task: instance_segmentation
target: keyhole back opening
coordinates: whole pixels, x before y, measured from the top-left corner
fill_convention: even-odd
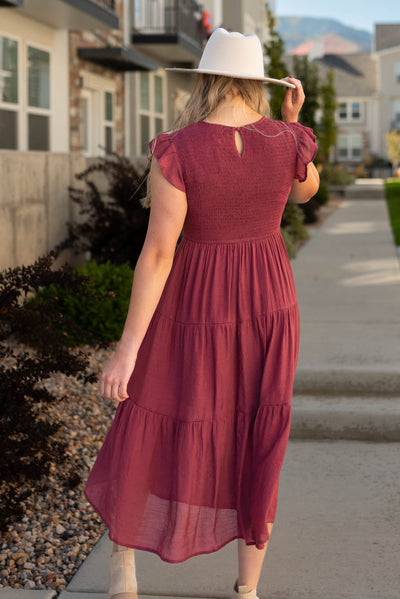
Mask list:
[[[239,130],[237,129],[235,129],[235,144],[238,152],[240,156],[243,154],[243,139],[241,134]]]

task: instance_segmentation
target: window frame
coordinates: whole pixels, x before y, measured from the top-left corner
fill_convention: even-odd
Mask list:
[[[107,152],[107,136],[106,132],[107,128],[111,129],[111,147],[110,152],[115,151],[115,92],[105,89],[103,92],[103,138],[104,142],[103,145]],[[107,107],[106,97],[107,93],[111,95],[111,103],[112,119],[108,120],[106,117],[106,105]]]
[[[0,30],[0,39],[5,38],[17,42],[17,79],[18,99],[18,103],[6,102],[0,99],[0,110],[11,111],[17,114],[16,120],[17,126],[17,131],[16,135],[17,143],[17,148],[5,151],[21,151],[22,141],[23,141],[22,122],[22,112],[23,104],[22,100],[24,91],[23,82],[23,42],[22,38]]]
[[[337,122],[344,123],[348,122],[355,123],[360,123],[364,121],[364,101],[361,99],[353,98],[339,101],[337,111],[336,118]],[[359,107],[359,112],[357,117],[354,116],[353,105],[358,103]],[[341,105],[346,107],[345,111],[341,112]]]
[[[48,143],[48,151],[52,151],[52,127],[53,123],[52,88],[52,66],[54,58],[53,51],[50,47],[33,41],[29,38],[24,38],[10,34],[6,31],[0,30],[0,38],[4,37],[16,41],[18,45],[18,104],[0,101],[0,109],[7,110],[11,110],[17,113],[17,148],[8,151],[25,151],[34,152],[43,150],[29,150],[29,132],[28,121],[29,115],[47,116],[49,118]],[[49,108],[39,108],[29,106],[28,90],[28,47],[44,51],[49,54]]]
[[[362,161],[363,157],[363,135],[360,133],[339,133],[337,141],[337,156],[339,161],[349,161],[347,162],[356,161]],[[359,145],[353,143],[354,139],[358,139],[361,143]],[[346,150],[346,155],[341,155],[341,151],[344,147]],[[359,148],[359,155],[354,155],[354,150]],[[341,140],[343,140],[347,143],[340,144]]]
[[[52,71],[52,61],[53,59],[51,49],[46,46],[32,42],[25,40],[25,50],[24,54],[25,64],[25,70],[24,74],[25,78],[25,83],[26,119],[25,117],[26,125],[26,141],[27,151],[39,151],[29,149],[29,127],[28,120],[30,115],[47,116],[49,120],[48,137],[48,151],[51,151],[51,143],[52,133],[51,129],[53,120],[52,115],[52,79],[51,75]],[[29,105],[29,66],[28,51],[29,47],[35,49],[45,52],[49,55],[49,108],[34,107]]]
[[[400,62],[396,62],[395,65],[395,79],[397,84],[400,85]]]
[[[149,95],[150,105],[149,109],[141,108],[141,72],[136,73],[136,104],[137,108],[136,113],[136,147],[138,156],[143,156],[148,155],[143,153],[142,148],[142,139],[141,116],[149,117],[149,137],[148,142],[158,134],[156,130],[156,122],[159,118],[162,123],[161,131],[165,130],[167,114],[167,96],[166,92],[167,81],[166,74],[160,69],[156,71],[145,71],[149,79]],[[156,100],[155,87],[156,76],[161,79],[162,107],[162,112],[156,111]]]
[[[106,127],[112,127],[112,151],[116,150],[116,109],[117,89],[115,81],[103,75],[91,73],[92,72],[83,70],[79,72],[82,79],[81,99],[87,96],[90,107],[89,114],[88,129],[89,149],[83,148],[83,105],[81,105],[81,143],[80,152],[87,157],[91,157],[106,156],[106,151],[98,147],[106,148]],[[112,114],[113,120],[109,121],[105,119],[106,104],[105,97],[106,93],[111,93],[112,99]]]
[[[394,97],[391,101],[390,112],[391,110],[391,127],[398,129],[396,128],[400,128],[400,97]]]

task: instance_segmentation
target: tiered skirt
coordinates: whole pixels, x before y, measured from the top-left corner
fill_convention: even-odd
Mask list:
[[[221,242],[217,243],[183,238],[175,254],[173,265],[162,295],[139,350],[128,388],[129,398],[118,404],[114,418],[86,483],[85,495],[107,526],[110,539],[121,545],[154,552],[167,562],[178,563],[196,555],[214,552],[236,538],[242,538],[248,543],[262,549],[269,537],[267,523],[274,522],[277,507],[279,478],[290,432],[291,398],[299,344],[299,316],[291,268],[282,236],[278,231],[262,239]]]

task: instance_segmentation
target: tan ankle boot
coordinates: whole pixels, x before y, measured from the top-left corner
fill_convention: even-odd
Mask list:
[[[254,589],[250,591],[247,591],[247,585],[242,585],[238,586],[237,583],[237,579],[236,581],[233,590],[232,599],[260,599],[257,595],[257,591],[258,590]]]
[[[135,562],[134,552],[133,549],[126,549],[115,551],[111,554],[109,564],[109,586],[107,599],[138,599],[137,592],[137,586]]]

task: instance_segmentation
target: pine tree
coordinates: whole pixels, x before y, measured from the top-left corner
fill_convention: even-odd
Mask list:
[[[305,101],[301,110],[300,120],[303,125],[316,129],[316,112],[319,107],[319,103],[318,99],[319,95],[319,81],[318,68],[316,64],[309,61],[308,56],[293,56],[293,65],[294,77],[300,80],[302,83],[305,94]]]
[[[318,139],[321,158],[328,161],[329,159],[330,148],[335,145],[336,142],[337,132],[335,124],[335,113],[337,106],[335,85],[334,84],[334,72],[331,68],[327,73],[326,79],[321,86],[320,91],[322,115],[321,116],[321,120],[318,126]]]
[[[267,1],[265,5],[267,17],[267,22],[270,38],[268,44],[264,44],[264,51],[269,60],[268,71],[267,76],[273,78],[280,79],[287,76],[287,68],[283,61],[284,49],[284,43],[276,28],[276,19]],[[271,117],[277,119],[281,117],[281,107],[285,94],[285,87],[272,84],[269,89],[269,99],[271,110]]]

